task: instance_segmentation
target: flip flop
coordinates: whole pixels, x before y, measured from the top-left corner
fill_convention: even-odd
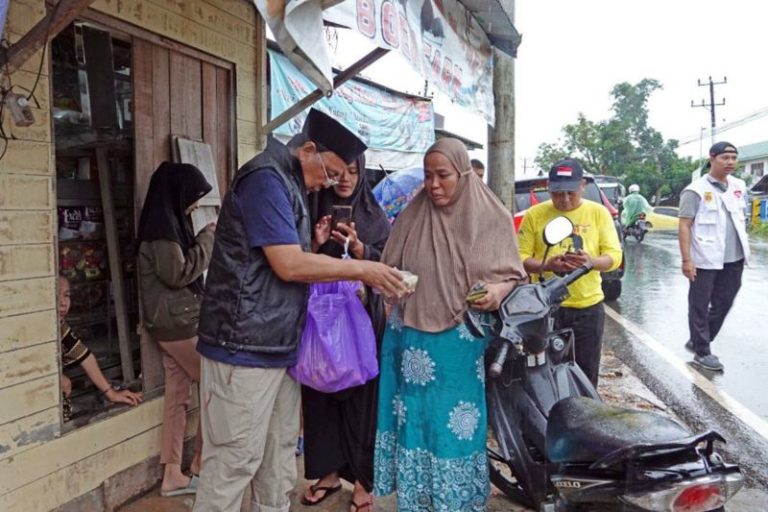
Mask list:
[[[313,496],[319,491],[325,491],[322,497],[315,501],[311,501],[307,499],[305,495],[302,495],[301,500],[302,505],[309,506],[314,506],[319,504],[327,498],[342,489],[341,483],[336,486],[332,487],[322,487],[315,485],[310,485],[309,488]]]
[[[365,510],[369,510],[373,511],[374,503],[370,498],[367,502],[363,503],[358,503],[353,500],[351,501],[350,506],[352,508],[352,512],[361,512]]]
[[[171,497],[192,494],[196,494],[199,484],[199,480],[197,476],[192,476],[189,483],[187,487],[177,489],[170,491],[161,491],[161,497]]]

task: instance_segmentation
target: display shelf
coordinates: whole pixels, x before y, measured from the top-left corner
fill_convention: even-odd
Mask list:
[[[106,309],[92,312],[70,315],[66,319],[68,325],[74,328],[75,327],[87,324],[93,324],[99,322],[107,322],[110,318]]]
[[[74,287],[85,285],[104,284],[109,284],[109,279],[106,277],[95,279],[90,279],[79,281],[70,281],[71,286]]]
[[[94,243],[102,244],[106,243],[105,238],[101,237],[99,238],[80,238],[64,240],[59,239],[58,244],[71,244]]]

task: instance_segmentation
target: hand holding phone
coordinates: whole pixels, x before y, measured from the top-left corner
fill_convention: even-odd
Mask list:
[[[568,270],[574,270],[586,264],[591,259],[585,251],[580,249],[580,250],[568,252],[563,255],[566,262],[569,267],[572,267]]]
[[[332,205],[331,224],[331,229],[334,230],[336,229],[338,223],[350,224],[352,220],[352,206],[346,205]]]
[[[465,300],[470,304],[473,304],[487,295],[488,291],[486,284],[482,281],[478,281],[473,285],[468,294]]]

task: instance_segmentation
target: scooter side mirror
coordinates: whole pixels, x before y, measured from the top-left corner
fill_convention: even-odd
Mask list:
[[[551,247],[560,243],[573,234],[574,228],[573,223],[567,218],[563,216],[559,216],[549,222],[545,227],[543,233],[543,237],[546,244]]]

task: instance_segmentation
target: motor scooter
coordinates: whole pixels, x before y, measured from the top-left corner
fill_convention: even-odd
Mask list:
[[[487,355],[487,401],[489,424],[498,444],[489,443],[490,479],[493,484],[515,501],[537,510],[562,512],[631,511],[701,512],[717,510],[743,486],[743,477],[737,465],[725,463],[715,449],[715,443],[725,441],[717,432],[709,431],[695,435],[675,420],[656,413],[626,409],[605,404],[574,359],[574,338],[571,329],[554,330],[553,314],[568,295],[568,286],[591,270],[590,263],[566,275],[515,288],[502,302],[499,310],[488,319],[472,312],[467,314],[467,326],[477,336],[490,333],[495,340]],[[559,217],[545,226],[544,237],[549,248],[572,236],[573,226],[567,218]]]
[[[642,242],[646,234],[653,226],[651,222],[646,219],[646,215],[644,212],[640,212],[630,224],[624,227],[624,237],[625,239],[630,236],[634,237],[638,243]]]

